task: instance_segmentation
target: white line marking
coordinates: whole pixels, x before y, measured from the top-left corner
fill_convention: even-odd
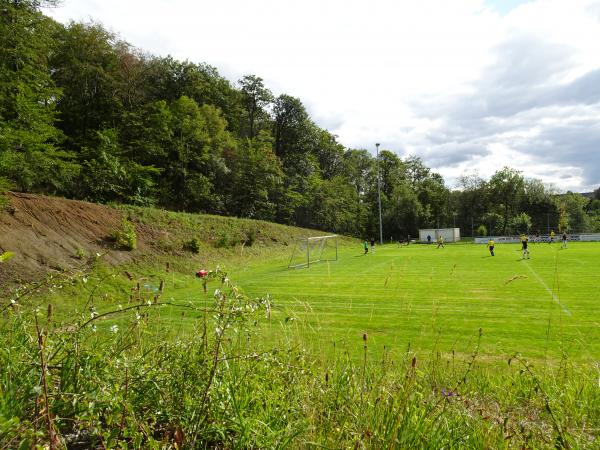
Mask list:
[[[571,312],[562,304],[558,298],[554,293],[548,286],[539,276],[527,262],[525,260],[525,265],[527,266],[530,271],[542,286],[546,289],[553,299],[556,304],[560,306],[563,311],[569,316],[572,316]]]

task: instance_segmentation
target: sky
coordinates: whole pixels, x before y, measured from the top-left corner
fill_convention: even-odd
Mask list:
[[[131,44],[152,54],[211,64],[234,83],[247,73],[260,76],[275,95],[285,93],[301,99],[315,123],[338,136],[338,141],[348,148],[365,148],[374,154],[376,142],[403,158],[413,154],[422,158],[425,164],[444,176],[449,187],[456,187],[459,176],[474,173],[486,179],[506,165],[522,171],[525,177],[538,178],[561,191],[587,192],[600,187],[600,0],[374,0],[368,1],[347,0],[62,0],[62,4],[45,12],[65,24],[70,20],[99,22]]]

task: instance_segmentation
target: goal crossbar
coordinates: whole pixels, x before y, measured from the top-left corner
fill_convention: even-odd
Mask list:
[[[321,261],[335,261],[338,257],[337,235],[327,235],[325,236],[319,236],[303,238],[297,240],[293,249],[288,266],[290,268],[310,267],[310,265]]]

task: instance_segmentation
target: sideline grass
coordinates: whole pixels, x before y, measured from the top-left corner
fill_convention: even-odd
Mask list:
[[[284,323],[293,319],[295,330],[306,343],[323,348],[333,341],[356,341],[367,332],[374,352],[389,349],[403,351],[410,344],[413,349],[424,352],[432,350],[470,352],[481,327],[483,331],[482,355],[504,357],[517,352],[528,358],[560,358],[565,352],[571,359],[580,361],[597,360],[600,356],[600,312],[597,307],[600,276],[596,269],[600,245],[593,243],[570,243],[569,248],[561,251],[558,244],[531,244],[531,260],[521,260],[520,246],[516,244],[497,245],[495,257],[491,257],[483,245],[449,245],[440,250],[434,245],[415,245],[398,248],[395,244],[378,247],[374,255],[361,255],[361,248],[341,250],[339,261],[312,265],[309,269],[288,270],[280,260],[231,272],[231,277],[250,295],[271,294],[281,310],[274,320]],[[280,327],[273,327],[273,335],[280,335]]]

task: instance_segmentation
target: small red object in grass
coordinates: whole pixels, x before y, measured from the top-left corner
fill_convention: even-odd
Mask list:
[[[204,269],[200,269],[196,274],[196,277],[203,278],[207,276],[208,272],[208,271]]]

